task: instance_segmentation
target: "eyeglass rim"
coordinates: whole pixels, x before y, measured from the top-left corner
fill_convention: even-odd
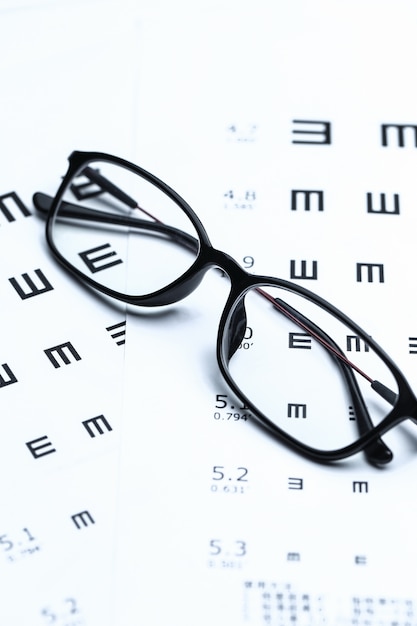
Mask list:
[[[378,440],[391,429],[414,414],[416,418],[417,399],[408,382],[401,370],[383,348],[356,323],[339,309],[317,294],[295,283],[278,278],[255,276],[261,281],[237,291],[232,290],[223,310],[219,326],[217,338],[217,361],[222,374],[227,384],[235,395],[247,405],[259,425],[278,440],[310,460],[324,462],[340,461],[364,450]],[[227,355],[227,343],[225,337],[228,323],[233,312],[251,288],[262,287],[278,287],[306,298],[335,317],[349,328],[372,349],[390,371],[398,386],[398,400],[383,420],[363,435],[359,436],[353,443],[339,448],[323,450],[306,444],[292,436],[269,419],[246,395],[235,381],[229,369],[230,360]]]
[[[181,300],[195,290],[205,274],[207,263],[207,252],[212,246],[206,231],[201,221],[191,207],[179,194],[163,181],[146,170],[122,158],[102,152],[86,152],[77,150],[72,152],[68,158],[69,165],[66,173],[54,197],[47,215],[46,228],[46,237],[48,245],[57,260],[62,265],[80,280],[105,295],[130,304],[149,307],[166,305]],[[198,252],[190,267],[179,277],[161,289],[143,295],[128,294],[109,288],[85,274],[70,263],[55,244],[53,232],[54,221],[65,192],[75,177],[89,164],[94,162],[104,162],[121,167],[139,176],[156,187],[170,198],[187,216],[195,229],[198,245]]]

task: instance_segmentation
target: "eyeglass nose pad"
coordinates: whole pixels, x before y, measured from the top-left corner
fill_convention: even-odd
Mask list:
[[[235,308],[229,320],[229,326],[226,335],[226,339],[228,343],[227,350],[228,359],[230,360],[241,344],[245,334],[247,325],[247,318],[243,298]]]

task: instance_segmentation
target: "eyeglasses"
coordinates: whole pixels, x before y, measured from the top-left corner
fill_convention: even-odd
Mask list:
[[[417,400],[402,373],[376,342],[346,315],[319,296],[300,286],[279,278],[251,275],[227,254],[213,248],[201,222],[189,205],[169,186],[141,168],[120,158],[96,152],[74,152],[69,158],[69,168],[54,198],[39,192],[33,196],[36,208],[47,215],[46,237],[52,253],[63,266],[84,283],[108,296],[130,304],[146,307],[164,306],[179,301],[194,291],[210,268],[220,268],[230,279],[230,290],[220,321],[217,339],[217,361],[225,381],[247,411],[274,437],[310,459],[322,462],[340,460],[363,450],[370,464],[379,465],[388,463],[394,455],[380,437],[407,418],[417,422]],[[355,346],[355,364],[344,353]],[[224,408],[225,401],[219,397],[218,409]]]

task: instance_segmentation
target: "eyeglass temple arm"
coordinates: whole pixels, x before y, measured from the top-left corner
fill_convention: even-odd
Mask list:
[[[354,407],[358,430],[360,435],[365,434],[374,427],[354,374],[351,363],[345,356],[342,350],[334,340],[317,325],[285,302],[275,297],[275,302],[279,306],[279,310],[285,309],[284,315],[291,314],[291,319],[295,318],[299,320],[306,329],[317,338],[321,340],[322,345],[326,348],[331,347],[328,353],[335,361],[345,379],[348,386]],[[393,454],[380,437],[378,437],[364,449],[364,452],[370,462],[375,464],[386,463],[393,459]],[[396,398],[395,394],[380,383],[377,384],[384,389],[384,396],[386,390]]]
[[[127,194],[121,189],[114,184],[108,179],[100,174],[99,171],[92,168],[87,166],[80,172],[90,180],[94,182],[102,189],[106,191],[125,204],[131,208],[137,208],[137,202]]]
[[[159,221],[155,222],[123,215],[119,215],[102,211],[85,206],[62,201],[60,209],[60,215],[67,218],[71,218],[75,219],[135,228],[156,232],[167,236],[184,247],[195,253],[199,248],[199,243],[197,239],[182,230],[169,226]],[[48,214],[52,205],[53,198],[41,192],[36,192],[33,197],[33,202],[37,210],[44,215]]]
[[[398,398],[396,394],[383,384],[378,381],[373,379],[345,356],[343,352],[328,335],[306,317],[285,302],[277,298],[274,298],[261,289],[257,289],[258,292],[270,301],[277,310],[284,314],[302,328],[306,330],[317,340],[331,353],[350,368],[358,373],[369,382],[371,387],[382,397],[393,406],[396,404]]]
[[[133,209],[138,209],[154,221],[161,224],[163,223],[155,216],[139,205],[137,201],[130,196],[107,178],[100,174],[99,170],[87,166],[82,170],[81,174],[87,177],[91,181],[93,182],[103,190],[107,192],[122,203]]]

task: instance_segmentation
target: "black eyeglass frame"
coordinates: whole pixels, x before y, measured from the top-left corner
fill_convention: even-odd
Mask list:
[[[231,390],[249,409],[259,424],[278,440],[309,459],[320,462],[329,462],[341,460],[363,450],[372,464],[381,465],[392,460],[392,454],[380,437],[407,418],[417,422],[417,399],[403,374],[382,348],[357,324],[337,308],[313,292],[295,283],[279,278],[251,274],[244,269],[228,254],[214,248],[199,218],[187,202],[170,187],[155,176],[140,167],[121,158],[100,152],[88,152],[74,151],[69,158],[69,167],[53,200],[41,193],[34,194],[34,205],[42,212],[47,211],[46,234],[47,243],[54,256],[61,265],[82,282],[110,297],[129,304],[147,307],[165,306],[182,300],[196,289],[209,269],[217,268],[225,272],[230,281],[230,291],[219,322],[216,353],[219,367],[223,377]],[[252,288],[277,287],[296,294],[311,301],[346,325],[375,352],[391,372],[398,386],[398,395],[394,406],[385,418],[376,426],[371,423],[363,424],[357,440],[349,445],[335,450],[319,450],[299,441],[277,426],[255,406],[236,384],[228,369],[228,364],[236,348],[231,350],[231,344],[236,342],[236,336],[238,326],[242,337],[246,327],[243,300],[246,293]],[[70,184],[93,161],[106,162],[126,169],[152,184],[169,197],[187,216],[194,227],[198,237],[198,252],[195,260],[185,273],[162,289],[142,296],[125,294],[106,287],[80,271],[65,259],[55,244],[53,236],[53,224],[64,194]],[[161,223],[146,222],[146,227],[178,238],[186,246],[196,249],[194,238]],[[96,217],[100,221],[114,223],[114,216],[104,214]],[[344,368],[345,378],[350,376]]]

